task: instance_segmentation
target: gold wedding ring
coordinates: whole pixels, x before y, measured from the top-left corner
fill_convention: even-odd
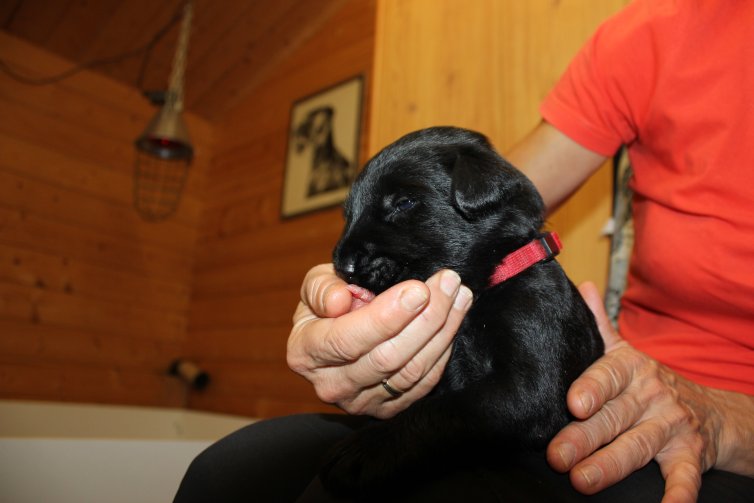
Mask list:
[[[397,398],[401,396],[402,396],[403,392],[400,391],[391,386],[388,380],[384,378],[381,382],[383,388],[390,394],[392,398]]]

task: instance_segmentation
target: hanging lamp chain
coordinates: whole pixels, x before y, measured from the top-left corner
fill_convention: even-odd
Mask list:
[[[171,71],[165,106],[181,113],[183,109],[184,79],[188,48],[193,11],[193,1],[189,0],[184,7],[181,26],[176,50]]]

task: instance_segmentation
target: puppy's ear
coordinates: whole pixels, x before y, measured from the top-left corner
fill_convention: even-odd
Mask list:
[[[466,219],[471,219],[496,207],[506,200],[510,192],[515,189],[518,179],[515,169],[500,157],[491,152],[476,152],[466,151],[460,153],[456,159],[451,174],[451,192],[454,206]]]

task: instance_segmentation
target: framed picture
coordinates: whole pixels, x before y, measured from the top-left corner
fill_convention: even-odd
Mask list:
[[[339,204],[344,200],[358,169],[363,82],[363,78],[359,76],[338,84],[295,102],[292,106],[286,160],[282,199],[282,216],[287,217]]]

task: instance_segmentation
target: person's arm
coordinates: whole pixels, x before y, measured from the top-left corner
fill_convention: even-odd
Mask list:
[[[606,157],[585,148],[543,120],[534,130],[506,154],[506,158],[515,166],[526,174],[538,189],[544,200],[548,212],[552,212],[565,200],[591,175],[605,162]]]
[[[658,462],[666,482],[664,502],[695,502],[698,494],[702,473],[712,467],[754,477],[754,396],[708,388],[689,381],[631,346],[616,333],[607,319],[599,292],[593,284],[585,284],[579,288],[594,314],[606,345],[606,354],[588,369],[572,384],[567,397],[569,409],[578,419],[567,426],[552,439],[547,452],[548,462],[558,471],[570,471],[571,482],[577,490],[587,494],[593,494],[621,480],[653,459]]]

